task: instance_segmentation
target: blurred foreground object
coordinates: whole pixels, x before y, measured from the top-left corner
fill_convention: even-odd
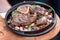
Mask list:
[[[7,12],[10,7],[11,7],[7,1],[8,0],[0,0],[0,13],[5,12]]]

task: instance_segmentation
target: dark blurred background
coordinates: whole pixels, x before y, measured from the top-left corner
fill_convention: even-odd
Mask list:
[[[10,3],[8,4],[12,4],[10,5],[12,6],[18,3],[25,1],[36,1],[43,2],[47,4],[48,4],[54,8],[56,12],[59,16],[60,18],[60,0],[6,0]]]
[[[18,3],[25,1],[37,1],[42,2],[48,4],[54,8],[59,17],[60,17],[60,0],[7,0],[10,5],[12,6]],[[57,35],[52,39],[50,40],[60,40],[60,33]]]

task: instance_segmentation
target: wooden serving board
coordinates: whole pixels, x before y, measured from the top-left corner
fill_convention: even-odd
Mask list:
[[[0,16],[0,40],[47,40],[51,39],[57,35],[60,29],[60,21],[58,16],[56,14],[57,20],[57,24],[56,25],[51,31],[46,34],[40,36],[34,37],[25,37],[17,35],[12,32],[7,28],[6,27],[4,19]]]

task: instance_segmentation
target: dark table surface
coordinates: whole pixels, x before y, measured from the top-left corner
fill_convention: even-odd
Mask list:
[[[58,35],[57,35],[51,40],[60,40],[60,33],[59,31]]]

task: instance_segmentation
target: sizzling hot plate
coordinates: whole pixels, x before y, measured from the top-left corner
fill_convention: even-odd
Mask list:
[[[12,28],[8,26],[8,25],[7,23],[7,27],[15,33],[16,33],[23,36],[29,36],[30,37],[35,36],[42,35],[52,30],[54,27],[56,23],[57,19],[56,20],[56,15],[54,14],[56,14],[53,8],[50,6],[44,3],[33,1],[25,1],[27,2],[22,2],[15,5],[9,10],[8,9],[7,13],[5,17],[6,22],[7,21],[11,15],[11,12],[15,10],[18,6],[26,4],[33,4],[42,5],[40,6],[44,7],[48,9],[50,8],[54,11],[52,11],[53,15],[53,19],[52,23],[47,26],[40,29],[41,30],[31,31],[19,31],[15,30]]]

